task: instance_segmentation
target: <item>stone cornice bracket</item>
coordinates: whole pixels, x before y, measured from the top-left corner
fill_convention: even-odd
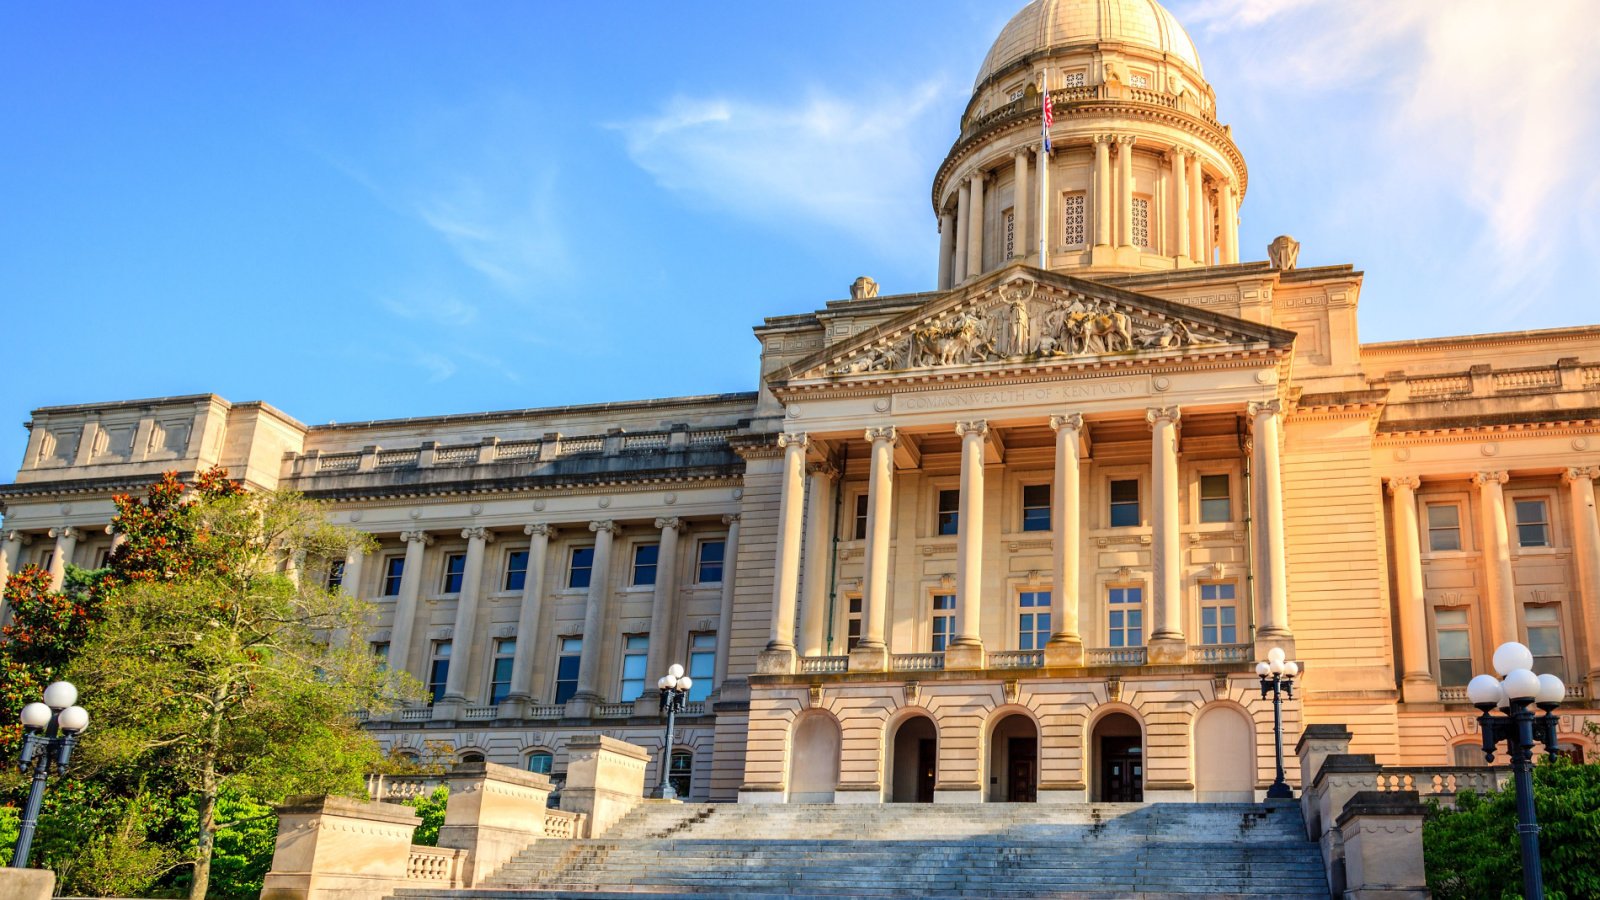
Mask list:
[[[1083,415],[1078,413],[1060,415],[1051,415],[1049,422],[1051,428],[1058,432],[1064,429],[1078,432],[1082,432],[1083,422]]]
[[[781,449],[786,449],[792,445],[797,445],[803,449],[809,445],[809,439],[807,433],[803,432],[785,432],[778,435],[777,440],[777,446]]]
[[[532,536],[541,536],[547,538],[553,538],[558,534],[558,529],[553,525],[546,523],[535,523],[526,525],[523,530],[525,535]]]
[[[743,515],[739,513],[735,513],[722,516],[722,524],[730,526],[740,521]]]
[[[1283,402],[1278,399],[1264,401],[1249,401],[1246,406],[1248,414],[1252,420],[1264,415],[1281,415],[1283,411]]]
[[[82,537],[82,532],[76,528],[69,526],[63,526],[56,528],[51,528],[48,533],[49,537],[56,539],[66,538],[75,540]]]
[[[425,546],[433,544],[433,538],[428,532],[419,530],[413,530],[400,532],[400,538],[403,542],[410,543],[421,543]]]
[[[1168,407],[1155,407],[1147,408],[1146,421],[1152,427],[1165,421],[1177,427],[1181,420],[1181,409],[1175,405]]]
[[[1387,490],[1392,497],[1401,487],[1413,492],[1420,488],[1421,480],[1419,476],[1389,476],[1387,480]]]
[[[470,527],[464,528],[461,532],[461,537],[468,540],[475,539],[481,539],[488,543],[492,543],[495,539],[495,533],[483,527]]]
[[[958,421],[953,428],[958,436],[964,437],[970,434],[975,434],[986,440],[989,433],[989,426],[986,420],[970,420],[968,421]]]
[[[31,544],[34,536],[16,529],[11,529],[0,533],[0,541],[9,542],[17,542],[23,546],[27,546]]]
[[[684,520],[680,517],[659,517],[654,520],[654,527],[658,529],[665,530],[669,529],[678,530],[682,528]]]
[[[894,444],[898,441],[897,429],[893,426],[880,426],[865,429],[864,436],[868,442],[875,443],[882,441]]]
[[[1592,466],[1588,467],[1572,467],[1565,470],[1562,474],[1564,482],[1574,482],[1582,480],[1594,480],[1600,477],[1600,466]]]
[[[597,534],[603,532],[614,535],[620,531],[620,527],[612,520],[598,520],[589,522],[589,529]]]
[[[1474,474],[1472,478],[1473,483],[1481,488],[1486,486],[1491,483],[1503,485],[1509,481],[1509,474],[1504,471],[1485,471]]]

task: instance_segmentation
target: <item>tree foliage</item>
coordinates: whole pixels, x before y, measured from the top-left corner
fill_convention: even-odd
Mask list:
[[[444,822],[449,793],[448,785],[441,785],[426,796],[414,797],[405,801],[405,805],[409,806],[416,810],[421,820],[414,834],[413,843],[426,846],[436,846],[440,828]]]
[[[10,621],[0,631],[0,730],[0,755],[11,757],[18,747],[22,732],[18,715],[25,704],[39,700],[46,686],[61,676],[75,649],[81,646],[99,617],[99,597],[93,589],[106,570],[88,571],[68,564],[61,592],[52,590],[48,572],[30,564],[10,576],[3,589],[6,606],[12,610]]]

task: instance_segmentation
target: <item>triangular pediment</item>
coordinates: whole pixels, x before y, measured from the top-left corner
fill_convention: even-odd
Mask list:
[[[1013,370],[1022,367],[1058,368],[1064,365],[1164,360],[1176,356],[1191,357],[1248,350],[1288,352],[1295,337],[1293,332],[1093,282],[1014,264],[987,278],[929,301],[919,308],[831,346],[768,376],[774,388],[787,384],[850,383],[990,368]]]

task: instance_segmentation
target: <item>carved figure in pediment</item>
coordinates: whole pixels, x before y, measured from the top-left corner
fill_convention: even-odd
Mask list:
[[[1091,311],[1084,313],[1079,321],[1082,331],[1082,352],[1118,352],[1134,349],[1130,318],[1104,301],[1096,301]],[[1073,319],[1069,315],[1069,326]]]
[[[1020,299],[1013,299],[1002,307],[997,307],[991,318],[998,318],[994,339],[994,353],[1003,358],[1007,358],[1024,355],[1029,352],[1031,343],[1030,334],[1030,317],[1026,304]]]
[[[835,369],[833,373],[843,375],[887,371],[896,367],[896,353],[890,348],[872,347]]]

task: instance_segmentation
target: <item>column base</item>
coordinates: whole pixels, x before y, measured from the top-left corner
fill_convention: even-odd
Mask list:
[[[604,700],[598,696],[591,694],[579,694],[570,699],[565,705],[564,718],[592,718],[595,706]]]
[[[1118,266],[1136,267],[1140,264],[1141,248],[1131,245],[1121,245],[1116,248],[1115,261]]]
[[[1187,268],[1193,266],[1193,262],[1189,256],[1185,254],[1179,254],[1174,258],[1175,268]]]
[[[1408,703],[1439,703],[1439,688],[1430,676],[1411,675],[1404,678],[1401,687],[1402,701]]]
[[[974,639],[967,643],[957,642],[946,648],[944,655],[944,664],[945,670],[969,670],[982,669],[986,667],[986,653],[981,641]]]
[[[847,670],[851,672],[863,671],[868,672],[884,672],[888,670],[888,655],[886,646],[882,644],[870,645],[863,642],[858,644],[849,654]]]
[[[1047,644],[1044,650],[1044,662],[1047,667],[1079,667],[1083,665],[1085,657],[1083,645],[1080,638],[1052,638]]]
[[[660,702],[660,692],[656,689],[649,689],[634,701],[634,708],[633,715],[637,717],[662,716]]]
[[[1151,665],[1166,665],[1181,664],[1187,661],[1187,643],[1183,636],[1179,634],[1151,638],[1147,645],[1147,663]]]
[[[532,698],[526,695],[513,694],[508,696],[498,705],[496,719],[527,719],[532,703]]]
[[[756,669],[756,675],[781,675],[792,674],[795,669],[796,654],[792,647],[782,648],[769,647],[758,655]]]
[[[1108,244],[1097,244],[1091,248],[1091,266],[1113,265],[1116,263],[1116,249]]]
[[[1255,650],[1258,660],[1266,660],[1271,649],[1276,648],[1282,649],[1287,660],[1295,661],[1296,644],[1292,633],[1286,630],[1263,630],[1257,632],[1255,640]]]
[[[460,719],[463,708],[465,704],[463,698],[456,698],[446,697],[435,703],[432,707],[431,720],[436,721],[456,721]]]

